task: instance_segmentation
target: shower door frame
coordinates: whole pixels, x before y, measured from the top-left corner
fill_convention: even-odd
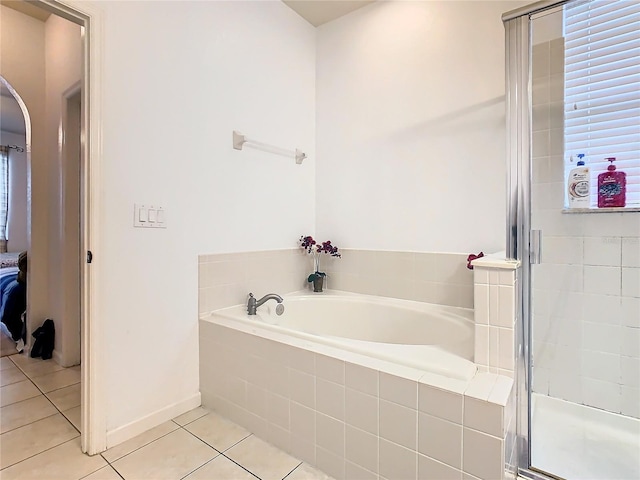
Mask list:
[[[532,135],[532,100],[531,55],[532,50],[531,19],[536,14],[562,6],[570,0],[553,1],[545,0],[502,14],[505,31],[506,138],[507,152],[507,230],[506,234],[507,258],[520,260],[521,266],[518,277],[515,338],[516,357],[516,393],[517,397],[516,418],[517,472],[521,477],[537,480],[547,480],[554,477],[552,473],[537,471],[531,464],[531,412],[530,408],[531,388],[531,270],[532,247],[531,223]]]

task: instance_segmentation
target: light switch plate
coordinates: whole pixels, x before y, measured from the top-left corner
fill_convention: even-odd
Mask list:
[[[164,208],[156,205],[134,203],[134,227],[141,228],[166,228],[166,212]]]

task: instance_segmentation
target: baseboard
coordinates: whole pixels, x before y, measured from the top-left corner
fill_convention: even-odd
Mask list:
[[[62,354],[60,350],[58,350],[54,349],[52,353],[52,357],[55,362],[59,365],[65,368],[69,368],[75,366],[80,365],[80,359],[78,359],[68,364],[64,364]]]
[[[107,432],[107,448],[110,448],[142,433],[162,423],[172,419],[180,415],[201,405],[201,394],[199,392],[183,400],[177,402],[134,421],[122,426],[116,428]]]

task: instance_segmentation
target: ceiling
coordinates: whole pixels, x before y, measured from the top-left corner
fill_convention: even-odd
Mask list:
[[[375,0],[303,0],[281,0],[287,5],[314,26],[318,27],[323,24],[340,17],[374,2]]]
[[[362,7],[374,2],[376,0],[281,0],[311,24],[316,27],[347,14]],[[0,0],[0,4],[13,9],[37,19],[45,22],[51,14],[47,11],[21,0]]]
[[[0,82],[0,130],[12,133],[24,135],[26,131],[23,113],[18,103],[7,88]]]
[[[21,0],[0,0],[0,4],[18,11],[32,17],[44,22],[48,19],[51,13],[41,8],[40,8]]]

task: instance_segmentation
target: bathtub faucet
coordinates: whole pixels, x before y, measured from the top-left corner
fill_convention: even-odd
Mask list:
[[[256,315],[256,309],[267,301],[271,299],[276,300],[278,304],[282,304],[283,298],[276,294],[268,294],[257,301],[251,292],[249,295],[247,306],[247,310],[249,315]]]

